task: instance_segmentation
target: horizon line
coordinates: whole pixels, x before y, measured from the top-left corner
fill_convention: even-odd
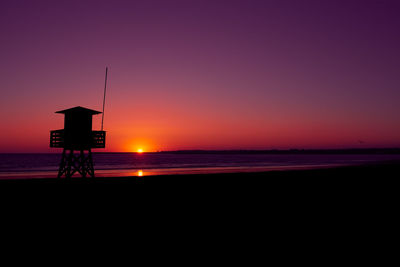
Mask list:
[[[128,154],[145,154],[168,153],[223,153],[223,152],[227,153],[231,152],[258,153],[281,152],[326,152],[365,151],[398,151],[400,154],[400,147],[380,147],[360,148],[356,148],[301,148],[279,149],[192,149],[170,150],[146,151],[141,152],[133,151],[128,152],[126,151],[92,151],[92,153],[99,154],[121,154],[123,153]],[[58,150],[53,152],[0,152],[0,154],[59,154]]]

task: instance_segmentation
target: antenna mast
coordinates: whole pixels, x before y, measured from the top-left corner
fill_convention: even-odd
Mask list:
[[[106,93],[107,81],[108,67],[106,67],[105,78],[104,94],[103,103],[102,121],[101,124],[101,131],[103,131],[104,114],[105,104]]]

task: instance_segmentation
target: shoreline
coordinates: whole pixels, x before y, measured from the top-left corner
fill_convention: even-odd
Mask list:
[[[185,175],[190,175],[203,174],[201,175],[216,174],[243,173],[248,173],[277,171],[300,170],[322,169],[349,166],[356,166],[353,164],[310,164],[306,165],[286,165],[264,166],[246,166],[228,167],[224,166],[206,167],[174,168],[176,167],[166,168],[161,168],[153,169],[155,168],[143,169],[105,169],[95,170],[95,178],[120,177],[162,176]],[[57,179],[57,173],[56,169],[51,171],[15,172],[8,172],[0,173],[0,180],[27,179],[41,179],[39,178]],[[72,178],[80,178],[77,174]]]
[[[94,183],[116,184],[120,183],[127,184],[131,183],[136,184],[184,184],[197,183],[200,181],[211,181],[217,184],[221,178],[225,183],[228,179],[233,183],[238,181],[245,182],[249,178],[258,182],[262,182],[259,178],[268,178],[267,180],[280,178],[289,179],[296,179],[300,178],[309,179],[317,179],[321,178],[330,179],[334,178],[341,179],[345,177],[356,179],[372,177],[377,178],[390,178],[399,177],[400,171],[400,161],[389,161],[385,162],[379,162],[355,165],[331,166],[321,166],[310,168],[310,166],[296,166],[288,169],[284,166],[278,167],[263,167],[250,169],[246,168],[238,171],[240,167],[227,170],[223,168],[214,172],[197,170],[189,173],[185,169],[185,173],[158,174],[154,172],[147,172],[143,169],[144,176],[133,175],[112,175],[115,170],[111,170],[110,175],[99,175],[94,178],[84,178],[77,176],[70,179],[61,178],[57,179],[54,174],[50,177],[46,177],[38,175],[33,177],[20,177],[16,179],[0,179],[0,184],[25,184],[30,183],[34,184],[49,183],[57,184],[68,183],[76,184],[83,183],[87,184]],[[128,170],[126,174],[133,172]],[[138,173],[136,169],[133,173]]]

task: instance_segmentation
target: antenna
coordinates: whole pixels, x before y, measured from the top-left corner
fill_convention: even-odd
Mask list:
[[[107,81],[108,67],[106,67],[105,78],[104,94],[103,103],[102,121],[101,124],[101,131],[103,131],[104,114],[105,104],[106,93]]]

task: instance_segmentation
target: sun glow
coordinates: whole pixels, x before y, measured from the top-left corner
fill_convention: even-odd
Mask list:
[[[143,153],[144,152],[142,148],[138,148],[137,151],[137,153]]]
[[[139,176],[143,176],[143,171],[141,170],[139,170],[137,174]]]

